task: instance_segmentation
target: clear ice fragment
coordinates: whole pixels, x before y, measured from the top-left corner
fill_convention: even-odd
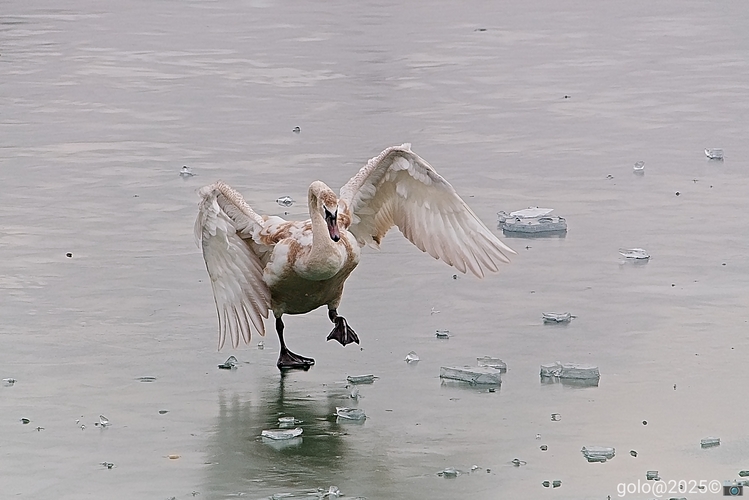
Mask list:
[[[581,450],[586,459],[590,462],[604,462],[607,460],[612,459],[615,455],[615,448],[611,447],[591,446],[587,447],[583,446]]]
[[[191,177],[196,175],[191,170],[191,168],[185,165],[181,169],[179,175],[182,177]]]
[[[438,476],[441,476],[447,478],[454,478],[460,475],[460,471],[452,467],[448,467],[437,473]]]
[[[3,384],[6,386],[13,386],[16,382],[17,380],[13,378],[7,378],[3,379]]]
[[[498,370],[504,374],[507,370],[507,366],[505,362],[498,358],[487,356],[477,357],[477,363],[479,367],[490,367]]]
[[[366,375],[347,376],[347,381],[353,384],[372,384],[377,377],[371,374],[364,374]]]
[[[411,351],[406,355],[405,360],[408,363],[414,363],[419,361],[420,359],[416,352],[415,351]]]
[[[600,372],[597,366],[589,365],[585,365],[570,363],[564,363],[556,362],[554,363],[541,365],[540,372],[541,377],[556,377],[564,379],[569,379],[588,380],[600,378]]]
[[[506,232],[513,232],[531,234],[550,232],[557,232],[559,233],[567,231],[567,225],[566,221],[563,217],[555,216],[543,216],[532,218],[510,217],[499,223],[499,227]]]
[[[340,407],[336,407],[336,416],[342,418],[352,420],[362,420],[366,419],[366,416],[364,410],[354,408]]]
[[[275,201],[281,206],[288,207],[292,206],[295,201],[289,196],[284,196],[279,198]]]
[[[238,365],[238,361],[236,357],[232,355],[222,364],[219,364],[218,367],[220,369],[232,369],[237,367]]]
[[[278,417],[279,428],[290,428],[302,423],[304,421],[297,419],[292,416],[287,416],[283,417]]]
[[[708,438],[701,439],[701,447],[703,448],[712,447],[720,445],[720,438],[716,437],[706,437]]]
[[[644,161],[639,161],[635,163],[633,169],[636,172],[640,172],[644,171],[644,167],[645,163]]]
[[[286,440],[294,438],[301,435],[303,432],[302,428],[297,427],[292,429],[285,429],[263,430],[260,436],[274,440]]]
[[[563,323],[570,322],[574,317],[571,313],[567,312],[543,312],[542,317],[545,323]]]
[[[351,386],[349,386],[350,392],[349,397],[356,400],[360,397],[358,387],[355,385]]]
[[[659,473],[657,470],[648,470],[650,471],[646,471],[646,479],[649,480],[660,480]]]
[[[257,349],[262,350],[264,349],[264,343],[263,341],[259,341],[257,345]]]
[[[518,458],[514,458],[511,462],[514,466],[519,467],[527,464],[527,462],[519,459]]]
[[[628,249],[624,248],[620,248],[619,253],[624,257],[630,259],[649,259],[650,256],[645,249],[639,248],[634,248]]]
[[[95,426],[99,426],[102,428],[106,427],[110,425],[110,422],[108,418],[103,415],[99,415],[99,422],[94,424]]]
[[[440,339],[449,339],[451,335],[449,330],[436,330],[436,337]]]
[[[705,155],[706,155],[708,159],[715,160],[723,160],[724,156],[723,151],[721,148],[706,148],[705,151]]]
[[[474,367],[467,366],[463,367],[440,367],[440,378],[464,381],[473,384],[490,384],[497,385],[501,384],[501,371],[492,367],[484,366]]]

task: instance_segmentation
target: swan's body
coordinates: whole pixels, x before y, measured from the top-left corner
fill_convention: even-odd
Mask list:
[[[345,281],[360,261],[360,248],[367,244],[378,247],[388,230],[395,225],[413,243],[422,250],[464,272],[468,270],[482,278],[485,271],[497,271],[498,262],[509,262],[505,254],[515,253],[496,238],[476,216],[448,183],[427,163],[405,145],[389,148],[373,159],[342,187],[338,196],[324,183],[316,181],[310,185],[308,198],[310,219],[306,221],[288,221],[276,216],[260,216],[249,207],[239,193],[220,181],[200,189],[201,200],[195,230],[211,279],[219,320],[219,349],[223,346],[228,332],[235,348],[241,337],[249,343],[252,328],[264,336],[265,330],[263,320],[271,309],[276,317],[276,328],[281,345],[278,368],[309,368],[315,361],[290,352],[286,347],[283,334],[282,314],[303,314],[326,304],[335,327],[327,339],[336,339],[343,345],[359,341],[357,335],[337,313]]]

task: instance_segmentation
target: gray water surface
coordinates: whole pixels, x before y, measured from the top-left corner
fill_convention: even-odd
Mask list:
[[[749,209],[749,11],[744,2],[478,2],[372,2],[178,1],[67,2],[4,0],[0,12],[0,376],[16,378],[15,386],[0,387],[0,490],[7,499],[260,498],[338,486],[347,498],[618,498],[618,484],[644,482],[646,470],[659,470],[664,481],[727,480],[749,466],[746,359],[749,348],[749,235],[745,215]],[[275,367],[279,347],[270,321],[263,351],[252,345],[216,352],[216,316],[207,274],[192,234],[199,187],[220,178],[237,188],[259,213],[284,215],[275,198],[305,200],[308,183],[319,178],[336,189],[384,147],[407,142],[449,180],[488,227],[496,229],[496,212],[546,205],[569,221],[566,238],[503,238],[519,254],[500,273],[478,281],[428,257],[393,230],[379,252],[367,248],[338,309],[362,338],[361,346],[325,343],[331,325],[324,310],[285,319],[290,349],[317,359],[313,369],[281,376]],[[498,391],[440,382],[439,366],[472,364],[481,355],[501,357],[509,366]],[[539,364],[557,361],[597,364],[602,375],[598,388],[539,383]],[[284,414],[304,420],[302,442],[279,448],[259,439]],[[615,446],[616,458],[602,464],[587,464],[579,449],[590,446]],[[335,406],[358,406],[369,416],[362,425],[335,421]],[[345,376],[366,373],[380,377],[351,401]],[[645,265],[623,261],[619,247],[644,247],[653,257]],[[543,325],[543,311],[569,311],[578,317],[567,325]],[[703,148],[723,147],[726,161],[708,161]],[[232,353],[241,365],[231,372],[216,368]],[[436,475],[447,466],[467,472],[451,480]],[[720,436],[720,447],[700,449],[700,438]],[[673,491],[668,497],[708,498],[719,495]],[[287,218],[307,218],[304,203],[296,203]],[[415,366],[403,361],[412,349],[422,358]],[[185,179],[177,175],[184,164],[198,175]],[[436,329],[450,329],[450,340],[435,339]],[[632,166],[645,160],[645,175],[634,175]],[[562,480],[560,488],[543,488],[543,480]],[[95,427],[102,413],[113,425]]]

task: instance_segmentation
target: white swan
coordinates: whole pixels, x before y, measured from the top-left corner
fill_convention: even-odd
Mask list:
[[[219,321],[219,350],[223,347],[228,332],[235,348],[241,337],[249,344],[252,329],[265,335],[264,320],[273,310],[281,350],[277,365],[279,369],[294,368],[308,369],[315,360],[289,352],[284,340],[282,314],[303,314],[326,304],[334,328],[328,337],[345,345],[359,340],[344,318],[337,314],[345,280],[358,264],[362,247],[368,244],[377,248],[391,226],[397,226],[406,238],[422,250],[465,273],[468,269],[480,278],[487,271],[498,271],[498,262],[509,262],[507,255],[516,253],[504,244],[486,227],[457,194],[452,186],[424,160],[410,150],[410,143],[386,149],[370,161],[342,187],[338,197],[324,182],[316,181],[309,186],[308,198],[310,219],[305,221],[288,221],[276,216],[261,216],[252,210],[239,193],[221,181],[202,188],[199,193],[202,198],[195,227],[196,240],[202,251],[211,280]]]

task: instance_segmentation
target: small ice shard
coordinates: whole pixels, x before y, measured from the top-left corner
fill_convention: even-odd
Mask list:
[[[657,481],[660,480],[659,473],[657,470],[648,470],[650,471],[646,471],[646,479],[649,480],[653,480]]]
[[[353,384],[372,384],[377,377],[371,374],[367,374],[365,375],[347,376],[347,381]]]
[[[179,173],[180,177],[186,178],[191,177],[197,175],[192,172],[190,167],[184,165],[181,169]]]
[[[624,248],[620,248],[619,253],[624,257],[630,259],[649,259],[650,256],[645,249],[639,248],[634,248],[628,249]]]
[[[432,307],[430,313],[430,315],[438,314],[442,311],[436,310],[436,308]]]
[[[712,447],[720,445],[720,438],[716,437],[706,437],[708,438],[701,439],[701,443],[700,443],[702,448]]]
[[[263,341],[259,341],[257,345],[257,349],[262,350],[264,349],[264,343]]]
[[[299,134],[301,131],[300,127],[299,126],[295,126],[292,130],[292,132]]]
[[[295,201],[290,197],[288,196],[284,196],[279,198],[275,201],[281,206],[288,207],[292,206]]]
[[[362,420],[366,419],[366,416],[364,410],[354,408],[340,407],[336,407],[336,411],[335,415],[341,418],[351,420]]]
[[[552,483],[552,487],[555,488],[560,487],[562,483],[561,480],[553,480]]]
[[[22,418],[20,419],[22,423],[23,424],[25,425],[30,423],[30,419],[26,418]]]
[[[274,440],[286,440],[294,438],[301,435],[303,432],[302,428],[297,427],[292,429],[283,429],[263,430],[260,436]]]
[[[472,367],[467,366],[463,367],[440,367],[440,378],[456,380],[467,382],[471,384],[490,384],[497,385],[501,384],[501,371],[497,369],[486,366]]]
[[[633,169],[635,173],[636,172],[644,172],[644,168],[645,162],[643,161],[637,161],[634,165]]]
[[[514,458],[511,462],[514,466],[519,467],[527,464],[527,462],[519,459],[518,458]]]
[[[7,378],[3,379],[3,384],[6,386],[13,386],[16,382],[17,380],[13,378]]]
[[[104,428],[110,425],[110,422],[108,418],[103,415],[99,416],[100,421],[94,424],[95,426],[99,426],[102,428]]]
[[[490,367],[498,370],[504,374],[507,370],[507,366],[505,362],[498,358],[487,356],[477,357],[477,365],[480,367]]]
[[[561,379],[596,380],[600,378],[600,372],[597,366],[590,365],[586,365],[571,363],[564,363],[556,362],[554,363],[541,365],[540,370],[541,377],[557,377]]]
[[[551,421],[560,421],[561,419],[561,414],[557,413],[552,413],[551,416]]]
[[[108,469],[112,469],[114,466],[115,468],[115,464],[110,462],[101,462],[100,464]]]
[[[156,381],[156,377],[148,376],[143,376],[142,377],[138,377],[135,379],[141,382],[148,383],[150,383]]]
[[[563,323],[570,322],[574,317],[571,313],[567,312],[543,312],[542,315],[543,321],[546,323]]]
[[[546,451],[548,450],[548,446],[546,445],[541,445],[540,448],[541,451]]]
[[[612,459],[615,455],[615,448],[611,447],[591,446],[583,446],[581,450],[586,459],[590,462],[604,462],[607,460]]]
[[[743,470],[738,473],[738,475],[741,477],[745,477],[749,476],[749,470]]]
[[[436,330],[436,337],[439,339],[449,339],[451,335],[449,330]]]
[[[706,148],[705,151],[705,155],[706,155],[708,159],[715,160],[723,160],[724,156],[723,151],[721,148]]]
[[[356,385],[348,386],[350,390],[350,392],[349,397],[353,399],[357,399],[360,397],[358,388]]]
[[[238,361],[236,357],[232,355],[222,364],[219,364],[218,367],[220,369],[232,369],[237,367],[238,365]]]
[[[441,476],[447,478],[454,478],[460,475],[460,471],[452,467],[448,467],[437,473],[438,476]]]
[[[567,225],[566,221],[563,217],[555,216],[541,216],[543,217],[530,218],[512,217],[505,220],[500,219],[499,227],[506,232],[512,232],[532,234],[548,232],[561,233],[567,231]]]
[[[339,496],[343,496],[338,487],[336,486],[330,486],[328,490],[321,490],[323,489],[318,490],[319,499],[330,498],[338,498]]]
[[[292,416],[287,416],[283,417],[278,417],[279,428],[290,428],[302,423],[304,421],[297,419]]]
[[[419,357],[415,351],[411,351],[406,355],[405,360],[408,363],[414,363],[420,361]]]

